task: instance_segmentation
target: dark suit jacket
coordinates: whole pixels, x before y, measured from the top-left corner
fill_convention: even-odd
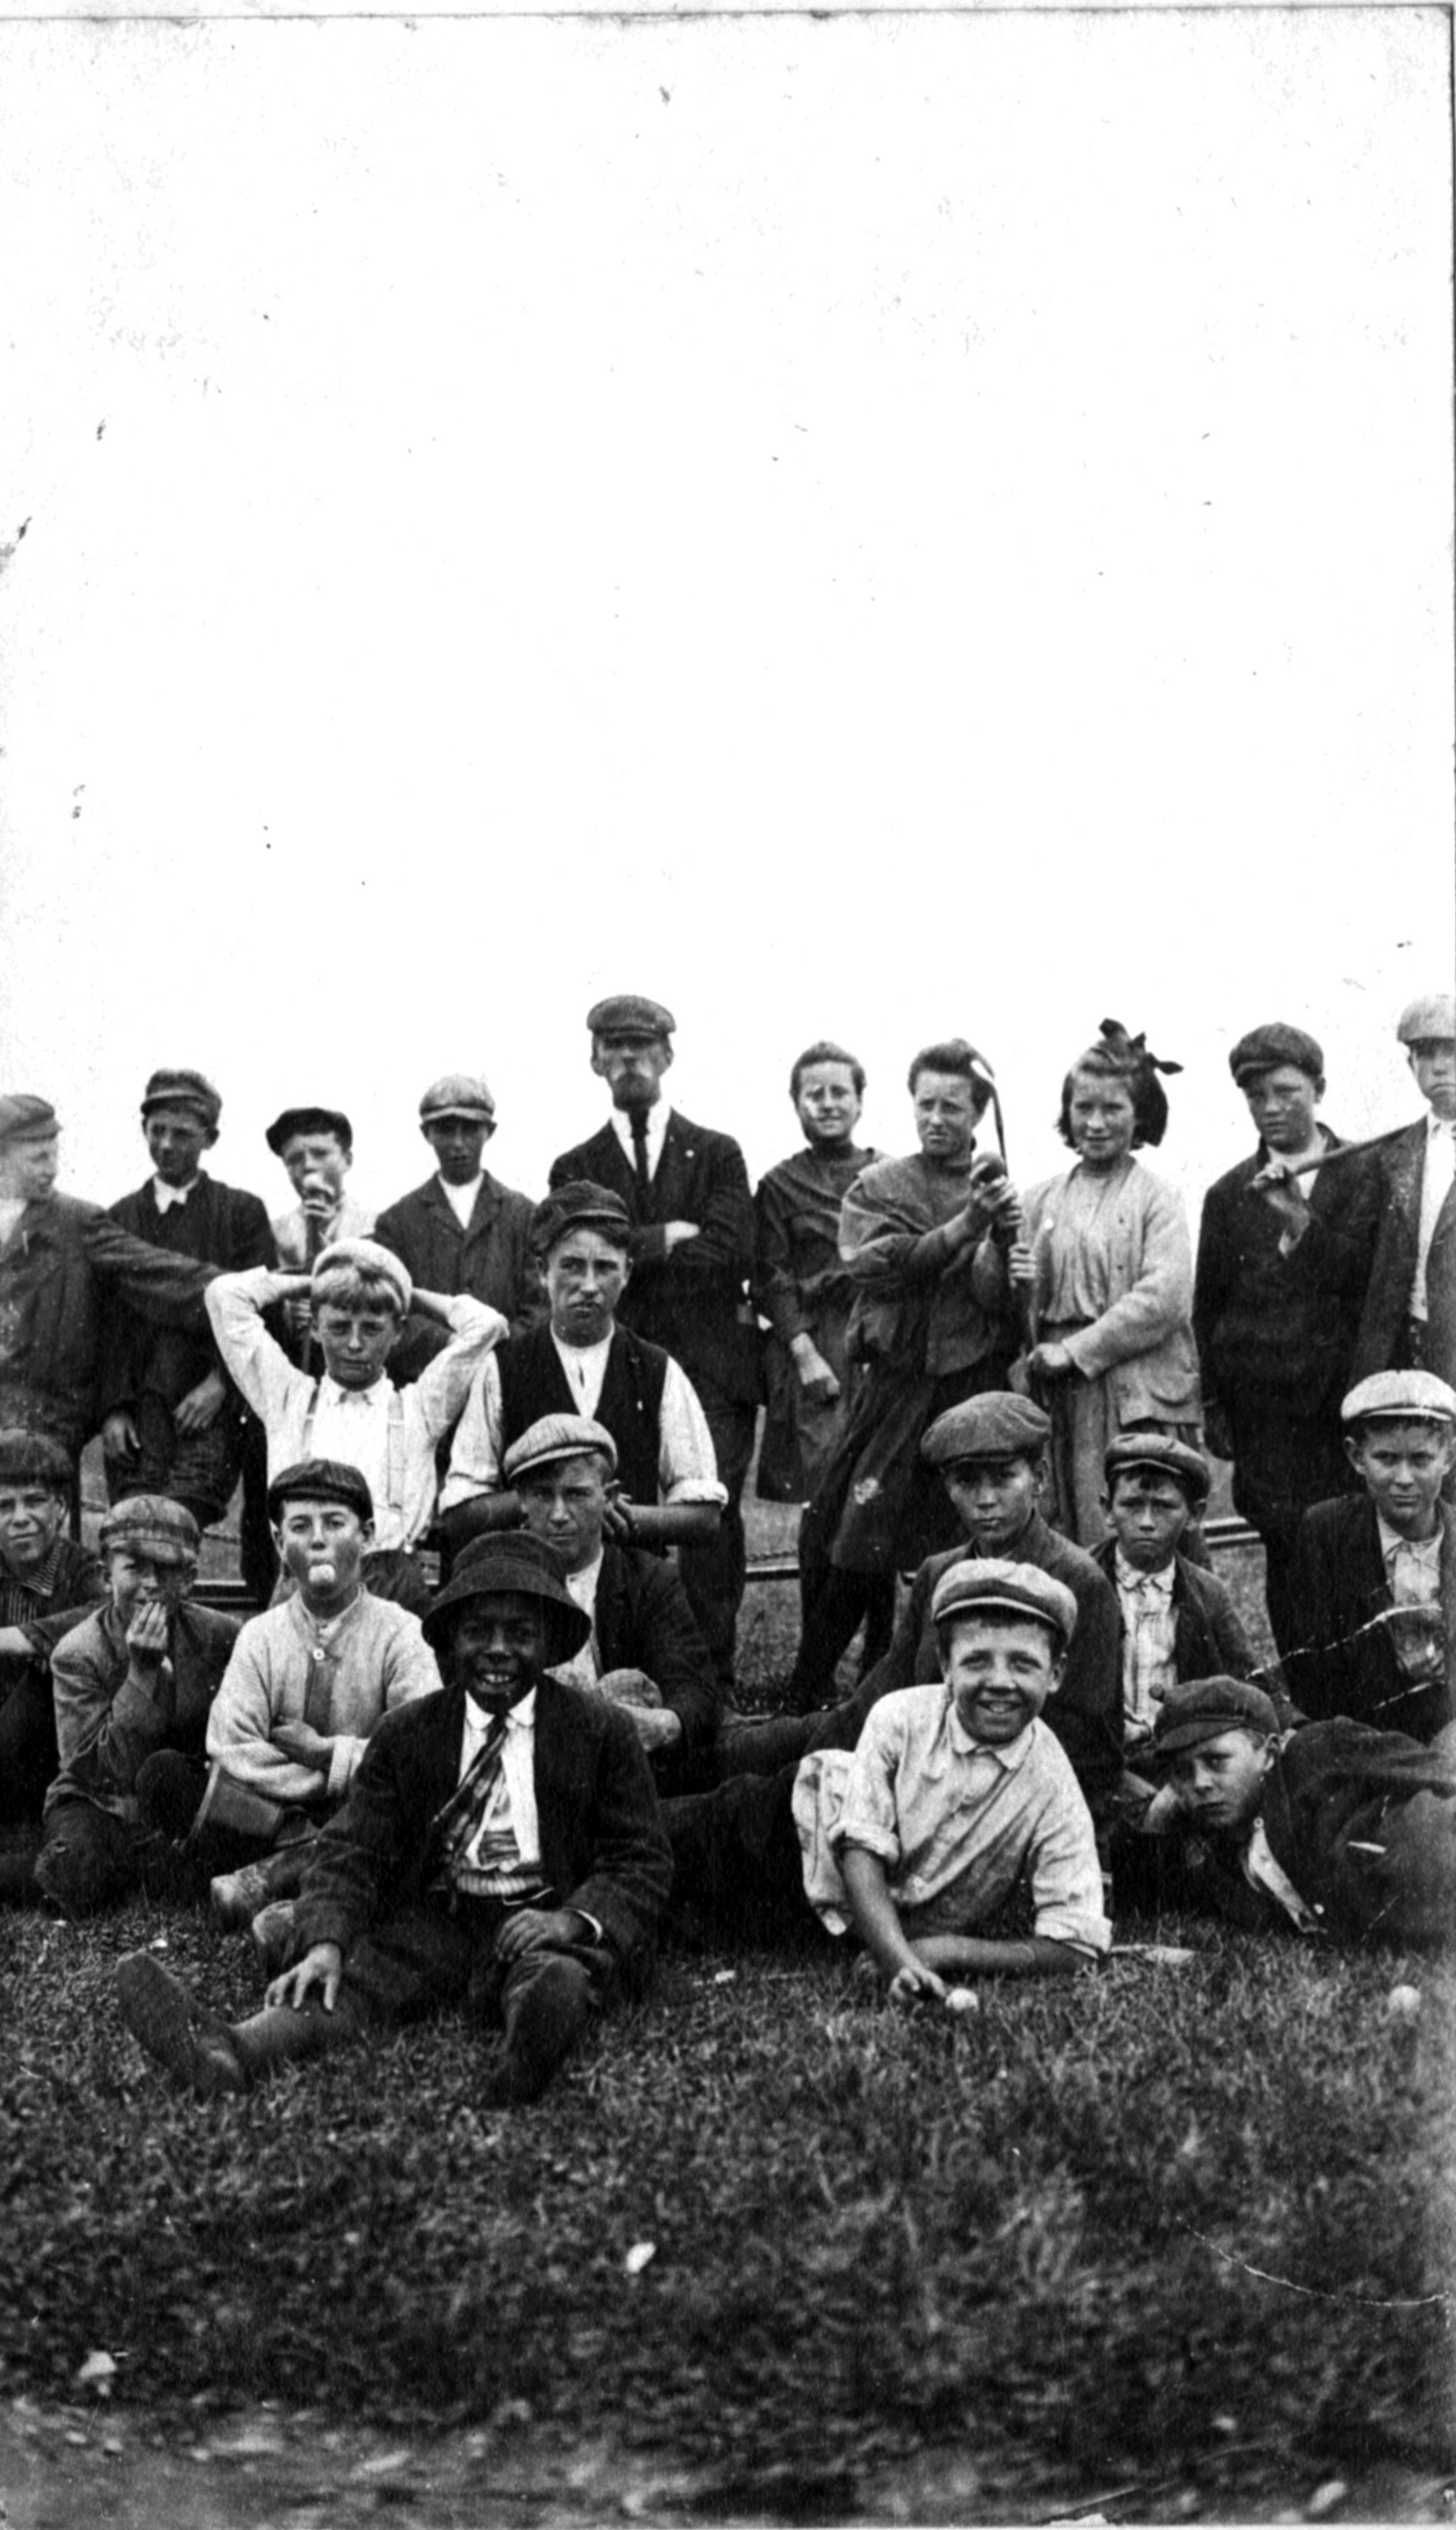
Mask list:
[[[6,1423],[46,1431],[76,1454],[99,1425],[98,1373],[104,1314],[121,1297],[153,1323],[206,1333],[202,1294],[215,1269],[143,1243],[127,1233],[98,1205],[55,1193],[27,1204],[9,1246],[0,1251],[0,1411]]]
[[[462,1230],[436,1175],[379,1214],[372,1237],[400,1257],[422,1290],[453,1295],[466,1293],[499,1310],[509,1320],[512,1336],[525,1332],[545,1316],[545,1301],[529,1238],[535,1208],[529,1197],[501,1183],[485,1171],[467,1227]],[[404,1342],[421,1355],[416,1370],[450,1340],[446,1331],[425,1320],[410,1318]]]
[[[1426,1742],[1453,1717],[1450,1678],[1456,1673],[1456,1509],[1441,1505],[1440,1602],[1446,1640],[1447,1684],[1414,1687],[1401,1670],[1387,1629],[1363,1630],[1393,1603],[1381,1554],[1375,1509],[1367,1497],[1321,1503],[1306,1513],[1299,1532],[1292,1578],[1301,1647],[1283,1661],[1285,1679],[1294,1702],[1314,1720],[1345,1714],[1381,1730],[1394,1729]]]
[[[1405,1361],[1404,1342],[1418,1246],[1427,1130],[1424,1121],[1396,1134],[1374,1155],[1379,1188],[1379,1228],[1351,1371],[1351,1384]],[[1449,1193],[1438,1216],[1428,1259],[1428,1335],[1426,1366],[1449,1384],[1456,1384],[1456,1193]]]
[[[652,1184],[644,1202],[628,1160],[610,1122],[588,1141],[558,1157],[550,1172],[551,1187],[583,1178],[620,1194],[634,1226],[631,1278],[619,1312],[621,1322],[674,1356],[700,1391],[705,1385],[741,1403],[756,1403],[760,1393],[757,1337],[744,1290],[754,1256],[754,1218],[744,1160],[732,1138],[695,1125],[674,1110],[670,1119]],[[702,1236],[666,1253],[662,1226],[674,1219],[698,1223]]]
[[[185,1206],[159,1213],[152,1182],[109,1206],[109,1217],[138,1240],[224,1271],[243,1271],[276,1263],[275,1243],[266,1208],[257,1196],[214,1181],[203,1172]],[[157,1397],[172,1408],[210,1371],[224,1367],[207,1326],[191,1334],[151,1324],[122,1297],[106,1311],[98,1393],[98,1412],[103,1417],[117,1407],[134,1407],[143,1394]]]
[[[1095,1819],[1104,1815],[1120,1781],[1122,1768],[1122,1705],[1119,1611],[1115,1592],[1090,1555],[1054,1531],[1037,1512],[1019,1539],[1004,1552],[1008,1560],[1035,1565],[1065,1584],[1077,1600],[1078,1616],[1059,1689],[1048,1702],[1043,1717],[1064,1747]],[[916,1572],[890,1648],[852,1699],[857,1707],[895,1689],[940,1678],[941,1672],[931,1608],[935,1586],[946,1568],[973,1555],[965,1543],[927,1559]]]
[[[601,1669],[639,1668],[660,1688],[664,1707],[677,1715],[682,1727],[682,1740],[654,1760],[654,1772],[665,1792],[696,1788],[708,1770],[720,1717],[720,1692],[714,1669],[680,1580],[673,1565],[658,1557],[608,1541],[598,1581],[595,1614]]]
[[[1226,1586],[1210,1571],[1176,1555],[1173,1587],[1175,1675],[1179,1683],[1221,1675],[1249,1680],[1256,1674],[1253,1652]],[[1115,1563],[1116,1539],[1108,1536],[1091,1550],[1093,1560],[1105,1576],[1116,1599]],[[1119,1674],[1124,1630],[1118,1599]]]
[[[640,1979],[650,1962],[657,1919],[670,1886],[673,1864],[648,1762],[628,1719],[603,1699],[545,1677],[538,1687],[535,1716],[534,1778],[544,1868],[553,1907],[579,1909],[597,1919],[625,1976]],[[373,1920],[419,1900],[438,1864],[429,1826],[458,1784],[463,1724],[464,1690],[453,1686],[387,1713],[370,1740],[344,1806],[320,1837],[299,1902],[298,1932],[302,1948],[329,1940],[346,1952]]]

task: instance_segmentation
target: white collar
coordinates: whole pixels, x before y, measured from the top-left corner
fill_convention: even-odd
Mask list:
[[[945,1691],[949,1744],[957,1755],[992,1759],[1008,1773],[1017,1770],[1029,1755],[1033,1734],[1033,1724],[1029,1723],[1010,1743],[993,1745],[980,1741],[965,1727],[961,1721],[953,1693],[947,1685]]]
[[[550,1330],[553,1343],[566,1367],[583,1364],[592,1366],[605,1357],[610,1348],[616,1330],[615,1323],[612,1332],[590,1345],[574,1346],[559,1335],[553,1326]]]
[[[646,1140],[649,1150],[655,1152],[660,1149],[674,1111],[666,1097],[660,1097],[645,1113]],[[614,1107],[611,1112],[611,1120],[624,1148],[630,1153],[632,1146],[631,1112]]]
[[[590,1563],[575,1571],[566,1573],[564,1577],[569,1594],[586,1613],[593,1614],[596,1594],[604,1558],[604,1543]]]
[[[1119,1544],[1114,1551],[1114,1568],[1118,1591],[1139,1589],[1145,1584],[1152,1584],[1159,1596],[1171,1599],[1175,1574],[1175,1561],[1171,1560],[1161,1570],[1154,1572],[1145,1571],[1132,1565]]]
[[[365,1390],[345,1389],[326,1370],[319,1379],[318,1405],[367,1406],[372,1410],[387,1408],[393,1386],[384,1373]]]
[[[201,1174],[199,1171],[186,1185],[178,1187],[164,1182],[156,1175],[151,1182],[154,1201],[159,1214],[165,1215],[171,1208],[184,1206],[201,1182]]]
[[[1388,1566],[1393,1556],[1403,1550],[1438,1568],[1443,1531],[1440,1521],[1430,1539],[1417,1541],[1402,1537],[1377,1512],[1376,1515],[1382,1559]]]
[[[446,1180],[441,1172],[437,1171],[436,1182],[441,1190],[457,1210],[467,1200],[472,1207],[483,1182],[485,1173],[482,1167],[473,1178],[464,1183],[457,1184]]]
[[[1433,1109],[1429,1109],[1426,1120],[1428,1143],[1442,1133],[1448,1136],[1456,1135],[1456,1121],[1443,1119],[1438,1116]]]
[[[482,1709],[467,1693],[464,1700],[464,1743],[467,1749],[480,1744],[498,1717]],[[533,1728],[537,1690],[533,1688],[507,1711],[505,1718],[509,1729],[527,1730]]]

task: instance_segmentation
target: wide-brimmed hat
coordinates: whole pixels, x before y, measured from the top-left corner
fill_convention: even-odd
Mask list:
[[[477,1540],[459,1557],[451,1579],[422,1620],[422,1631],[437,1652],[449,1641],[455,1611],[476,1600],[507,1594],[521,1594],[542,1602],[547,1623],[546,1667],[571,1659],[590,1637],[591,1620],[566,1590],[560,1559],[545,1544],[526,1532],[509,1532]]]

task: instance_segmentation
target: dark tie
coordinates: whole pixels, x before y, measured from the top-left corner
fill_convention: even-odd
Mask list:
[[[646,1111],[634,1108],[629,1113],[634,1175],[639,1192],[645,1202],[650,1193],[651,1180],[648,1157],[648,1128]]]
[[[438,1866],[433,1886],[450,1880],[455,1866],[466,1851],[482,1820],[503,1766],[503,1751],[508,1728],[506,1715],[493,1716],[471,1766],[430,1823],[429,1838],[432,1844],[438,1839]]]

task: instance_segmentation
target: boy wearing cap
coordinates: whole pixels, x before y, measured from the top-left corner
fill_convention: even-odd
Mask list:
[[[35,1886],[66,1915],[75,1919],[98,1910],[142,1885],[155,1844],[145,1805],[158,1755],[177,1750],[200,1758],[209,1709],[239,1631],[238,1622],[198,1606],[189,1596],[196,1569],[198,1531],[189,1512],[166,1497],[137,1497],[114,1506],[100,1524],[99,1543],[106,1578],[108,1602],[58,1643],[51,1662],[60,1769],[44,1800],[44,1842],[34,1871]]]
[[[1352,1369],[1354,1381],[1387,1368],[1421,1367],[1456,1387],[1456,996],[1442,992],[1420,997],[1403,1010],[1396,1032],[1429,1111],[1424,1120],[1389,1137],[1374,1156],[1379,1185],[1379,1230]]]
[[[1456,1511],[1440,1497],[1456,1456],[1456,1393],[1427,1371],[1384,1372],[1356,1386],[1342,1405],[1347,1451],[1364,1495],[1321,1503],[1305,1513],[1292,1575],[1300,1637],[1283,1659],[1285,1679],[1299,1707],[1314,1718],[1343,1714],[1428,1742],[1452,1720],[1456,1657]]]
[[[1114,1438],[1105,1453],[1105,1505],[1111,1532],[1091,1554],[1116,1592],[1120,1619],[1124,1752],[1133,1765],[1150,1742],[1158,1710],[1168,1689],[1178,1681],[1221,1673],[1247,1678],[1254,1675],[1254,1656],[1227,1588],[1213,1573],[1178,1552],[1181,1538],[1207,1503],[1210,1487],[1208,1466],[1199,1454],[1172,1436],[1131,1431]]]
[[[691,1123],[668,1104],[661,1083],[674,1059],[674,1017],[664,1006],[640,996],[619,994],[596,1004],[587,1014],[592,1069],[610,1089],[614,1112],[597,1135],[554,1160],[548,1182],[552,1190],[586,1181],[617,1195],[627,1211],[632,1284],[623,1300],[622,1325],[680,1363],[705,1416],[726,1507],[720,1523],[683,1548],[680,1568],[685,1588],[724,1689],[731,1688],[736,1622],[744,1588],[745,1557],[740,1499],[752,1454],[760,1382],[756,1325],[746,1287],[754,1260],[753,1211],[741,1149],[731,1137]]]
[[[569,1594],[590,1620],[591,1634],[559,1675],[622,1706],[650,1756],[660,1792],[683,1792],[713,1781],[720,1699],[714,1670],[681,1583],[669,1560],[631,1548],[607,1533],[618,1458],[616,1445],[605,1425],[583,1416],[560,1412],[540,1418],[506,1451],[503,1471],[525,1528],[560,1557]]]
[[[265,2009],[231,2027],[143,1952],[121,1962],[117,1978],[123,2017],[175,2081],[204,2097],[242,2091],[272,2065],[352,2043],[383,2044],[400,2024],[455,2002],[476,2022],[503,2021],[504,2038],[474,2095],[486,2107],[518,2105],[537,2098],[598,2010],[645,1984],[672,1866],[646,1758],[624,1715],[550,1675],[585,1641],[590,1622],[569,1598],[550,1550],[521,1535],[482,1541],[466,1554],[424,1625],[447,1682],[444,1690],[388,1716],[370,1740],[344,1809],[320,1837],[296,1912],[295,1966],[270,1986]]]
[[[501,1315],[471,1298],[416,1291],[404,1266],[392,1252],[366,1239],[336,1240],[321,1253],[308,1276],[260,1270],[218,1278],[208,1294],[208,1309],[224,1362],[266,1431],[270,1484],[286,1468],[324,1456],[360,1469],[374,1505],[376,1538],[364,1573],[373,1592],[418,1609],[429,1595],[413,1552],[433,1516],[437,1489],[436,1449],[460,1412],[481,1356],[506,1331]],[[386,1363],[410,1306],[448,1329],[451,1341],[411,1387],[401,1393],[387,1376]],[[297,1368],[263,1323],[271,1302],[307,1295],[326,1367],[318,1379]]]
[[[1375,1174],[1367,1157],[1302,1175],[1302,1166],[1343,1146],[1316,1114],[1325,1086],[1322,1049],[1304,1030],[1275,1021],[1251,1030],[1233,1047],[1228,1063],[1260,1135],[1257,1152],[1214,1182],[1205,1197],[1196,1267],[1193,1316],[1205,1403],[1205,1435],[1213,1455],[1233,1460],[1233,1502],[1264,1541],[1268,1618],[1281,1656],[1297,1639],[1291,1566],[1301,1518],[1311,1505],[1350,1488],[1339,1419],[1373,1263],[1378,1213]]]
[[[134,1238],[96,1205],[55,1192],[60,1126],[53,1106],[36,1096],[15,1094],[0,1098],[0,1424],[49,1434],[76,1458],[99,1424],[98,1374],[106,1311],[122,1299],[149,1322],[187,1332],[203,1328],[202,1296],[211,1269]]]
[[[202,1530],[224,1517],[242,1466],[244,1407],[225,1374],[208,1333],[154,1328],[123,1302],[108,1312],[101,1365],[102,1433],[110,1499],[142,1492],[164,1493],[186,1504]],[[146,1243],[223,1270],[240,1271],[273,1264],[275,1242],[260,1199],[209,1178],[200,1162],[217,1140],[222,1102],[214,1087],[194,1070],[153,1072],[141,1099],[141,1127],[155,1173],[145,1185],[110,1206],[111,1218]]]
[[[372,1236],[402,1258],[416,1285],[452,1295],[464,1292],[502,1313],[513,1337],[540,1323],[543,1307],[530,1238],[534,1207],[530,1198],[496,1180],[483,1166],[483,1149],[496,1130],[495,1101],[484,1078],[456,1072],[434,1082],[419,1101],[420,1130],[436,1155],[437,1174],[379,1214]],[[394,1374],[401,1382],[414,1375],[441,1346],[438,1329],[410,1325]]]
[[[442,1498],[442,1531],[456,1552],[473,1535],[518,1524],[518,1505],[503,1485],[504,1454],[545,1414],[583,1414],[604,1424],[615,1444],[617,1488],[608,1515],[608,1532],[620,1542],[689,1547],[713,1535],[728,1496],[717,1472],[710,1430],[695,1392],[676,1360],[619,1322],[618,1311],[631,1274],[629,1222],[621,1200],[605,1187],[582,1181],[563,1185],[535,1211],[532,1235],[549,1308],[549,1322],[489,1355],[474,1383],[456,1437]]]
[[[37,1823],[57,1763],[54,1706],[48,1663],[51,1650],[106,1593],[95,1556],[65,1534],[75,1473],[67,1452],[43,1436],[15,1430],[0,1433],[0,1821]]]
[[[375,1215],[346,1191],[344,1180],[352,1167],[352,1128],[347,1114],[320,1106],[286,1108],[266,1130],[267,1147],[282,1163],[299,1199],[294,1208],[276,1217],[271,1224],[281,1268],[299,1274],[308,1271],[324,1247],[341,1238],[361,1238],[371,1237]]]
[[[1449,1945],[1456,1920],[1456,1761],[1395,1731],[1376,1731],[1347,1718],[1312,1723],[1280,1742],[1275,1707],[1258,1686],[1216,1676],[1171,1688],[1158,1714],[1153,1754],[1167,1779],[1136,1833],[1122,1834],[1115,1850],[1119,1887],[1139,1876],[1154,1903],[1204,1906],[1249,1931],[1279,1930],[1348,1944]]]
[[[1077,1604],[1062,1584],[1035,1568],[991,1558],[953,1564],[940,1575],[932,1606],[938,1663],[937,1679],[885,1696],[868,1717],[856,1750],[814,1753],[773,1778],[738,1777],[709,1795],[667,1805],[674,1862],[674,1898],[691,1912],[742,1921],[763,1933],[804,1923],[806,1902],[831,1933],[856,1932],[894,1999],[944,2001],[949,1987],[981,1974],[1053,1974],[1089,1964],[1110,1945],[1093,1822],[1063,1749],[1040,1717],[1058,1685]],[[977,1930],[1020,1887],[1030,1895],[1035,1924],[1030,1939],[988,1938]]]

